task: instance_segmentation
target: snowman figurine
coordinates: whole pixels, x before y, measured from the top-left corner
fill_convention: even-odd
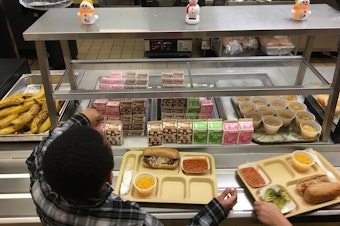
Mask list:
[[[311,12],[309,9],[310,1],[311,0],[296,0],[295,3],[294,7],[292,11],[293,19],[296,20],[303,20],[307,19],[307,18]]]
[[[83,0],[80,5],[80,8],[78,14],[79,19],[81,23],[87,25],[94,24],[97,19],[98,19],[98,15],[95,15],[94,7],[92,1],[93,0]]]
[[[189,3],[186,8],[186,13],[185,22],[188,24],[198,24],[200,21],[200,14],[199,16],[200,10],[200,6],[197,4],[198,0],[189,0]]]

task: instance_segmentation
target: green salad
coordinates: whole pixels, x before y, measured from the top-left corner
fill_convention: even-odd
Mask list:
[[[266,190],[264,196],[264,200],[268,202],[271,202],[275,204],[281,209],[282,209],[287,201],[291,201],[290,200],[288,196],[285,191],[281,190],[281,189],[277,192],[272,188],[270,188]]]

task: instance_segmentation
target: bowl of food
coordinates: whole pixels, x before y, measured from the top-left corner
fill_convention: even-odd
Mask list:
[[[314,121],[304,121],[300,123],[301,136],[305,139],[314,139],[321,133],[321,129],[322,129],[320,124]]]
[[[257,96],[255,96],[251,98],[251,102],[255,104],[258,107],[264,106],[268,105],[268,99],[265,97]]]
[[[286,109],[287,107],[287,102],[285,100],[279,99],[273,99],[269,101],[269,105],[274,109],[277,110],[282,109]]]
[[[275,115],[275,111],[272,107],[268,106],[260,106],[262,107],[258,107],[257,110],[259,112],[263,115],[263,117],[267,116],[271,116]]]
[[[283,122],[283,126],[285,127],[289,126],[292,121],[295,117],[295,113],[288,109],[280,109],[276,111],[277,118],[278,116]]]
[[[247,112],[251,111],[255,111],[256,109],[256,105],[253,103],[249,101],[244,101],[246,102],[241,102],[239,105],[240,112],[242,117],[244,117],[244,114]]]
[[[309,170],[315,162],[315,160],[311,154],[305,151],[301,150],[297,150],[292,153],[292,157],[293,165],[294,169],[300,172],[305,172]]]
[[[206,172],[210,169],[210,164],[209,159],[205,156],[185,156],[181,158],[181,167],[183,172],[189,174],[202,174]]]
[[[291,102],[298,101],[298,96],[296,95],[285,95],[280,97],[282,98],[280,99],[284,99],[283,100]]]
[[[288,103],[288,109],[294,112],[300,111],[304,111],[307,110],[307,106],[303,103],[297,101],[293,101],[293,102]]]
[[[296,126],[298,126],[299,127],[302,122],[310,121],[314,121],[316,119],[314,115],[310,112],[306,111],[297,111],[295,114],[295,120]]]
[[[262,121],[262,113],[254,111],[248,111],[250,112],[246,112],[244,115],[245,118],[250,118],[254,121],[253,122],[254,129],[258,128]]]
[[[263,118],[263,122],[265,133],[268,134],[272,135],[277,133],[282,126],[283,124],[283,120],[276,116],[267,116]]]
[[[149,196],[154,192],[157,186],[157,178],[153,173],[147,172],[141,172],[136,175],[133,180],[133,185],[139,195],[144,197]]]
[[[239,106],[240,103],[243,102],[250,101],[251,97],[249,96],[237,96],[235,99],[235,103]]]

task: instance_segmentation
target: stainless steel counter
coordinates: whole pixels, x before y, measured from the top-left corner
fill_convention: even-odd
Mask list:
[[[256,222],[252,207],[253,199],[247,191],[235,172],[238,165],[271,157],[292,152],[293,150],[311,147],[323,154],[339,171],[340,169],[340,156],[338,152],[340,145],[326,144],[296,144],[292,145],[242,145],[222,146],[218,145],[214,146],[202,145],[198,146],[192,145],[185,147],[178,147],[180,151],[206,152],[212,154],[215,159],[218,189],[219,193],[227,186],[237,188],[239,195],[238,201],[228,218],[237,219],[239,218],[251,220]],[[0,224],[8,223],[39,222],[39,218],[36,216],[34,204],[29,193],[29,177],[26,166],[25,160],[29,155],[36,143],[1,143],[0,148]],[[198,205],[176,204],[162,204],[140,203],[141,206],[160,219],[190,219],[202,206]],[[320,221],[333,222],[340,213],[340,204],[315,211],[296,216],[291,219],[292,221],[305,222],[312,222]],[[117,179],[123,155],[127,150],[127,148],[141,147],[140,144],[145,144],[145,137],[138,137],[131,139],[127,138],[125,147],[113,147],[115,165],[114,174]],[[112,186],[115,187],[115,179]]]

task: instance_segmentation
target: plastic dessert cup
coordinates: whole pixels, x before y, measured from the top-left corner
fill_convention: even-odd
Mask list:
[[[253,103],[249,101],[244,101],[246,102],[241,102],[239,105],[240,112],[242,117],[244,117],[244,114],[247,112],[251,111],[255,111],[256,109],[256,105]]]
[[[261,113],[263,116],[263,117],[267,116],[271,116],[275,115],[275,111],[272,107],[266,106],[262,106],[258,108],[257,107],[257,111]]]
[[[152,173],[148,172],[141,172],[134,177],[133,181],[133,185],[139,195],[145,197],[149,196],[153,193],[157,186],[157,180],[156,176]]]
[[[292,101],[294,102],[290,102],[288,105],[288,109],[294,112],[300,111],[304,111],[307,110],[307,106],[306,105],[302,103],[297,101]]]
[[[281,99],[273,99],[269,101],[269,106],[270,106],[275,110],[286,109],[288,105],[286,101]]]
[[[272,135],[277,133],[282,126],[283,124],[283,122],[279,117],[275,116],[267,116],[263,118],[264,129],[266,134],[268,134]]]
[[[297,150],[299,151],[294,151],[292,154],[293,165],[294,169],[300,172],[305,172],[310,169],[310,168],[315,162],[315,161],[312,155],[309,153],[305,151]]]
[[[315,139],[321,132],[321,125],[318,123],[314,121],[303,121],[305,122],[301,122],[300,127],[301,132],[301,136],[305,139]]]
[[[248,111],[250,112],[246,112],[244,115],[245,118],[252,118],[253,122],[254,129],[258,128],[262,121],[262,113],[254,111]]]
[[[283,126],[285,127],[289,126],[292,121],[295,117],[295,113],[288,109],[280,109],[276,111],[276,116],[280,118],[283,122]]]
[[[249,96],[238,96],[234,99],[237,101],[235,101],[238,106],[240,106],[238,105],[242,102],[250,101],[251,99],[251,97]]]
[[[267,106],[268,104],[268,99],[265,97],[255,96],[251,98],[251,102],[255,104],[258,107],[256,108],[263,106]]]
[[[293,102],[298,101],[298,96],[296,95],[283,95],[285,96],[281,96],[281,100],[282,99],[286,101]]]
[[[301,122],[308,121],[313,121],[315,120],[315,116],[311,112],[305,111],[299,111],[295,113],[295,118],[296,126],[298,126],[299,127]]]

